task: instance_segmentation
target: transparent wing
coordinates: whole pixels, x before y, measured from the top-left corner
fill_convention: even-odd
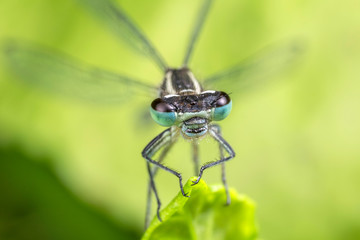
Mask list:
[[[204,80],[204,86],[216,90],[221,90],[230,92],[234,94],[240,93],[253,87],[264,85],[277,75],[289,68],[304,50],[303,44],[299,42],[290,42],[292,43],[282,44],[277,46],[273,46],[260,52],[260,53],[251,58],[247,59],[232,67],[214,75],[209,77]]]
[[[8,64],[10,68],[20,79],[29,84],[38,86],[52,92],[89,101],[101,103],[120,103],[137,93],[152,93],[156,94],[156,88],[136,80],[114,73],[84,64],[68,56],[37,46],[30,44],[11,42],[5,45],[5,53]]]
[[[206,19],[209,11],[210,11],[213,0],[204,0],[204,1],[197,15],[197,18],[194,26],[192,32],[187,48],[185,56],[183,62],[183,66],[187,66],[188,64],[196,42],[202,29]]]
[[[77,0],[80,2],[91,10],[99,19],[103,21],[106,26],[115,34],[119,37],[126,41],[132,48],[150,58],[159,66],[161,70],[165,71],[168,67],[164,60],[148,39],[140,29],[136,25],[125,13],[120,7],[115,5],[111,0]]]

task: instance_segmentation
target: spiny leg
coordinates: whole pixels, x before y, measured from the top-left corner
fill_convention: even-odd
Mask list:
[[[199,164],[198,149],[198,142],[195,140],[192,141],[193,153],[193,159],[194,165],[195,175],[198,174],[199,170]]]
[[[231,203],[231,199],[230,196],[227,182],[226,178],[225,163],[222,163],[221,166],[221,172],[222,180],[226,193],[227,198],[226,203],[226,205],[229,205]],[[219,150],[221,159],[225,158],[224,157],[224,154],[222,145],[219,142]],[[213,125],[214,130],[221,136],[221,127],[218,125]]]
[[[178,177],[179,181],[180,189],[182,193],[183,196],[188,197],[189,197],[184,191],[182,181],[182,175],[178,172],[170,168],[165,166],[158,162],[152,159],[152,156],[162,148],[170,143],[173,139],[176,133],[169,128],[168,129],[164,131],[152,140],[145,148],[142,152],[142,156],[150,163],[154,164],[154,165],[163,169],[173,174]],[[149,175],[152,187],[154,191],[154,193],[157,199],[159,199],[156,189],[155,184],[153,179],[153,175],[151,169],[149,169]],[[159,211],[161,203],[161,202],[158,201],[158,208],[157,212],[158,218],[161,222],[161,219]]]
[[[152,186],[151,181],[149,178],[147,190],[147,196],[146,207],[145,218],[144,229],[145,231],[148,227],[150,223],[151,210],[152,202]]]
[[[148,185],[147,198],[146,211],[145,220],[145,224],[144,226],[145,230],[147,229],[150,223],[151,211],[152,193],[152,183],[150,179],[149,180]],[[158,161],[159,163],[163,162],[164,159],[167,154],[172,146],[173,146],[174,140],[173,142],[169,142],[171,143],[163,149],[165,150],[162,151]],[[154,178],[159,168],[155,166],[151,169],[153,178]]]
[[[221,168],[222,166],[222,180],[226,193],[227,200],[226,201],[226,205],[230,205],[231,201],[231,199],[228,186],[226,178],[225,163],[222,163]]]
[[[160,212],[161,202],[157,192],[157,189],[156,189],[153,177],[153,174],[151,169],[150,164],[148,161],[147,163],[148,175],[149,173],[151,187],[154,192],[157,202],[157,216],[160,221],[161,221],[160,214]],[[146,207],[150,207],[152,206],[148,206]],[[149,190],[148,193],[149,195]],[[148,224],[147,222],[146,224]],[[148,212],[148,209],[147,210]],[[147,219],[147,216],[146,217]]]
[[[201,166],[200,170],[199,175],[196,181],[193,181],[193,185],[197,184],[200,180],[202,176],[204,170],[213,166],[220,164],[222,164],[227,161],[235,157],[235,153],[229,144],[223,139],[218,131],[219,127],[215,125],[214,127],[214,125],[209,128],[209,132],[210,134],[219,144],[229,155],[228,157],[222,157],[220,160],[209,162]]]

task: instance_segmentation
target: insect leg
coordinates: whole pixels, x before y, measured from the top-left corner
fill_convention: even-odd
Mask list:
[[[194,164],[195,176],[198,173],[199,169],[199,164],[198,149],[198,142],[194,140],[193,142],[192,140],[193,154],[193,160]]]
[[[161,221],[160,215],[160,211],[161,203],[160,199],[158,195],[157,190],[154,183],[153,174],[151,169],[150,164],[151,163],[147,162],[147,166],[148,172],[150,179],[151,186],[154,192],[157,202],[158,207],[157,208],[157,216],[160,221]],[[148,205],[147,207],[149,207]],[[148,209],[147,210],[148,212]]]
[[[165,166],[162,164],[152,159],[152,156],[162,148],[168,144],[172,141],[176,133],[169,128],[168,129],[164,131],[152,140],[145,148],[142,152],[142,156],[147,160],[148,164],[148,170],[151,183],[154,192],[158,202],[158,206],[157,213],[159,219],[161,222],[161,220],[159,212],[161,204],[159,197],[157,193],[153,178],[153,174],[150,167],[150,163],[171,173],[178,177],[181,191],[183,196],[188,197],[188,196],[184,191],[182,181],[182,175],[178,172]]]
[[[152,186],[151,181],[150,179],[148,184],[147,199],[146,209],[145,222],[145,231],[148,227],[150,222],[151,212],[151,202]],[[174,142],[170,142],[170,144],[163,149],[165,150],[162,151],[158,161],[159,163],[163,162],[164,159]],[[159,168],[155,166],[151,169],[152,173],[153,178],[154,178]]]
[[[229,205],[231,203],[231,199],[230,196],[227,182],[226,177],[225,164],[224,161],[221,165],[222,169],[222,180],[226,193],[227,199],[226,201],[226,205]],[[219,125],[213,125],[213,129],[221,136],[221,129]],[[224,154],[222,145],[219,142],[219,147],[220,155],[221,159],[224,159]]]
[[[229,155],[228,157],[222,158],[219,160],[206,163],[202,166],[201,166],[200,170],[199,175],[196,181],[193,181],[193,185],[197,184],[200,180],[202,176],[204,170],[208,168],[225,162],[235,157],[235,153],[229,144],[223,139],[219,133],[217,133],[216,127],[212,126],[209,128],[209,132],[214,139],[221,145],[221,147],[225,149],[225,150]]]

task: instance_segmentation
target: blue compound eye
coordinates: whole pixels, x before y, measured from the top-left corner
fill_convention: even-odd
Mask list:
[[[171,104],[164,102],[162,99],[158,98],[152,102],[150,109],[150,112],[151,116],[155,122],[156,122],[160,125],[168,127],[173,125],[175,123],[177,114],[176,113],[176,107]]]
[[[232,102],[230,98],[226,93],[222,92],[221,93],[219,97],[216,101],[215,104],[215,108],[213,111],[213,120],[218,121],[225,119],[229,114],[231,112],[232,106]]]

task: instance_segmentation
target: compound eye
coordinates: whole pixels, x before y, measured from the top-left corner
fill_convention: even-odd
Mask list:
[[[220,95],[215,104],[215,107],[221,107],[226,105],[230,103],[231,101],[230,97],[224,92],[220,92]]]
[[[215,103],[215,107],[213,111],[213,120],[218,121],[225,119],[229,114],[231,112],[232,106],[232,102],[230,98],[225,92],[221,92],[219,97],[216,101]]]
[[[152,102],[150,109],[150,113],[154,121],[158,123],[160,125],[168,127],[174,125],[175,122],[177,117],[176,108],[175,106],[169,103],[164,102],[162,99],[158,98]]]
[[[152,102],[151,106],[155,111],[160,112],[173,112],[177,109],[174,108],[176,107],[171,104],[164,102],[161,98],[157,98]]]

